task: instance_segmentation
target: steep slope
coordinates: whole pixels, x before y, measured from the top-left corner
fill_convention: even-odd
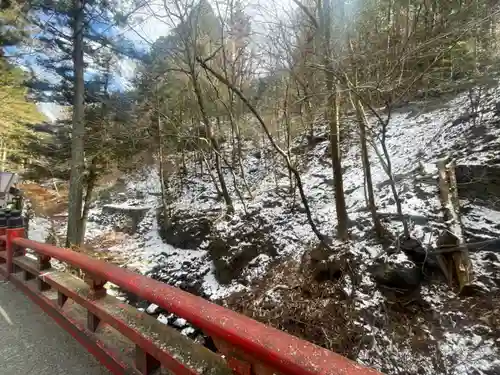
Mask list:
[[[109,233],[122,233],[108,250],[119,255],[127,266],[149,274],[153,277],[214,300],[220,300],[240,291],[228,303],[247,314],[295,333],[391,374],[496,374],[500,372],[500,318],[499,313],[500,261],[498,252],[483,250],[471,254],[475,277],[475,287],[468,296],[458,296],[443,280],[427,258],[420,264],[399,250],[397,239],[402,230],[400,222],[387,220],[384,224],[394,240],[384,247],[374,241],[365,199],[363,178],[356,133],[353,126],[344,147],[344,185],[351,227],[351,242],[344,244],[335,242],[335,208],[332,184],[332,172],[326,131],[319,128],[315,145],[309,145],[297,140],[292,151],[300,166],[307,196],[320,230],[332,239],[333,247],[338,253],[328,263],[340,265],[319,284],[303,269],[305,260],[317,243],[299,201],[290,197],[288,176],[271,158],[272,150],[252,151],[249,142],[244,163],[244,169],[254,197],[243,204],[235,199],[236,213],[228,219],[223,217],[223,203],[216,200],[216,193],[208,176],[187,176],[180,187],[181,192],[174,206],[173,226],[166,231],[158,219],[160,186],[156,168],[148,168],[123,181],[119,189],[114,187],[106,198],[97,202],[89,218],[89,239],[98,246]],[[436,160],[448,155],[456,160],[464,228],[468,241],[500,237],[500,146],[498,142],[500,131],[500,88],[494,88],[482,93],[478,117],[470,116],[470,98],[466,93],[450,99],[439,98],[427,103],[413,103],[392,113],[387,140],[387,144],[404,212],[416,219],[411,222],[412,235],[423,249],[433,245],[443,227],[437,188]],[[418,291],[402,302],[381,288],[376,268],[382,263],[411,269],[410,278],[418,274]],[[387,177],[375,154],[371,154],[372,170],[379,212],[397,212]],[[291,313],[308,320],[302,323],[285,321]],[[294,309],[282,310],[289,303]]]

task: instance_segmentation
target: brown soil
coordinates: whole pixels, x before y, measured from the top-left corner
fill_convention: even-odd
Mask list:
[[[470,330],[485,340],[492,338],[495,345],[500,346],[500,297],[497,293],[465,297],[454,294],[447,285],[441,284],[430,285],[433,294],[443,302],[440,306],[433,306],[422,299],[401,302],[388,299],[379,305],[355,308],[352,298],[344,291],[342,278],[337,281],[316,282],[309,272],[300,273],[298,263],[290,261],[278,265],[271,269],[263,280],[253,285],[251,290],[235,294],[226,301],[228,307],[264,323],[356,360],[362,349],[365,356],[368,352],[370,365],[379,367],[386,374],[411,374],[404,369],[407,364],[399,363],[395,356],[395,349],[415,354],[412,357],[419,358],[433,358],[433,368],[440,373],[449,373],[450,368],[457,365],[452,358],[444,358],[440,355],[439,342],[446,333],[459,333],[463,330]],[[373,349],[373,342],[384,342],[384,336],[394,344],[378,347],[377,351]],[[363,293],[370,295],[374,292],[362,289]]]
[[[350,358],[355,358],[363,343],[362,329],[354,324],[359,313],[354,307],[353,302],[341,287],[341,281],[317,283],[311,273],[301,273],[296,262],[292,261],[276,265],[265,279],[255,284],[252,292],[237,293],[227,300],[227,304],[230,308],[279,329],[312,342]]]
[[[68,205],[68,192],[67,187],[58,187],[58,190],[46,188],[34,183],[25,183],[21,188],[25,197],[31,201],[35,215],[45,217],[52,221],[53,225],[57,227],[64,225],[67,219],[63,214],[66,213]],[[122,254],[107,251],[107,249],[113,246],[118,245],[126,241],[126,235],[122,233],[112,232],[107,232],[92,240],[87,242],[82,246],[77,248],[73,248],[74,251],[80,252],[94,258],[117,264],[123,264],[125,260]],[[57,238],[53,244],[59,246],[64,246],[64,238]]]
[[[31,201],[36,216],[40,216],[51,217],[67,210],[68,192],[65,187],[59,188],[59,190],[48,189],[33,183],[21,184],[21,189],[25,197]]]
[[[128,236],[124,233],[111,231],[103,234],[85,243],[80,249],[80,251],[85,252],[88,256],[116,264],[124,264],[126,261],[126,255],[118,252],[112,252],[108,250],[111,247],[123,244],[127,240]]]

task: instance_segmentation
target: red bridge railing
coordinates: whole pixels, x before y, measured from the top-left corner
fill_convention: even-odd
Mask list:
[[[0,228],[0,275],[8,279],[26,294],[65,329],[114,374],[166,374],[309,375],[376,375],[377,371],[365,368],[341,356],[193,295],[147,277],[73,251],[25,239],[22,228]],[[131,293],[187,320],[213,339],[218,351],[214,352],[186,337],[173,328],[159,322],[154,318],[106,293],[104,285],[108,281]],[[83,280],[67,272],[52,269],[50,258],[72,265],[83,273]],[[37,256],[26,255],[25,249],[31,249]]]

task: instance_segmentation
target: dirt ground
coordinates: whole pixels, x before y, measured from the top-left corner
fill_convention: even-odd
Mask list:
[[[67,210],[68,195],[68,191],[66,187],[57,188],[59,190],[45,188],[38,184],[32,183],[26,183],[21,185],[21,189],[26,199],[28,199],[32,204],[33,209],[36,216],[52,217]]]
[[[66,223],[66,213],[68,206],[68,190],[66,186],[59,186],[52,188],[47,187],[34,183],[26,183],[21,186],[25,198],[31,202],[34,215],[38,217],[43,217],[50,221],[51,226],[49,242],[57,246],[64,246],[65,239],[60,230]],[[77,248],[73,248],[73,251],[82,252],[91,257],[102,260],[118,264],[124,263],[123,255],[106,250],[126,241],[122,233],[110,232],[106,232],[99,236],[87,241],[81,246]]]

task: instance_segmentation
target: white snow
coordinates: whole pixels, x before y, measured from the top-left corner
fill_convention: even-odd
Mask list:
[[[417,103],[418,111],[410,108],[393,112],[387,136],[387,146],[404,214],[417,215],[429,218],[429,223],[410,222],[412,234],[424,244],[434,244],[437,229],[432,226],[441,216],[436,184],[436,162],[446,154],[456,159],[457,163],[483,163],[491,158],[492,151],[483,147],[484,141],[471,136],[474,126],[470,123],[453,124],[454,120],[467,111],[468,99],[466,93],[447,101],[436,99],[431,103]],[[207,240],[197,249],[177,249],[163,242],[158,232],[157,211],[161,189],[158,170],[153,166],[139,171],[125,180],[125,191],[116,196],[121,202],[94,207],[91,214],[99,218],[104,215],[101,209],[148,210],[135,235],[126,235],[125,240],[108,249],[123,257],[127,267],[145,273],[155,266],[159,266],[168,282],[178,286],[187,276],[198,278],[203,294],[213,300],[222,299],[235,292],[249,290],[251,281],[264,277],[274,259],[267,254],[261,253],[246,266],[241,275],[245,282],[234,281],[222,286],[215,277],[215,268],[207,253]],[[293,210],[288,191],[290,183],[279,158],[271,159],[274,153],[268,146],[257,155],[252,144],[247,143],[243,165],[254,199],[249,199],[238,172],[238,186],[244,195],[246,209],[274,226],[269,234],[277,248],[278,258],[300,260],[305,252],[318,242],[303,212],[298,195]],[[343,156],[344,184],[349,218],[356,224],[350,229],[353,239],[348,249],[360,262],[358,273],[362,276],[358,286],[349,278],[343,278],[342,287],[353,299],[357,310],[382,316],[387,308],[385,298],[376,287],[367,270],[376,258],[385,256],[382,246],[373,244],[367,236],[370,220],[365,201],[364,182],[356,131],[348,133],[350,144]],[[301,155],[293,157],[299,164],[305,192],[315,221],[320,231],[330,237],[335,237],[336,217],[331,163],[328,153],[329,144],[326,139]],[[492,341],[481,339],[470,326],[464,325],[460,333],[448,331],[441,337],[429,334],[438,342],[438,349],[450,375],[480,374],[499,362],[500,354]],[[235,212],[228,220],[223,218],[224,203],[215,199],[216,194],[209,176],[189,176],[181,186],[176,181],[174,208],[203,215],[209,212],[218,214],[214,231],[220,234],[234,234],[239,227],[249,224],[243,219],[244,209],[235,192],[231,175],[225,170],[227,183],[234,200]],[[438,375],[430,358],[414,355],[408,343],[400,343],[398,337],[389,337],[384,328],[376,327],[370,320],[355,322],[374,338],[369,350],[361,350],[358,360],[373,366],[386,367],[390,357],[391,363],[408,363],[408,368],[395,368],[391,370],[426,375]],[[469,210],[462,218],[464,227],[481,233],[485,239],[500,237],[500,211],[467,201]],[[370,149],[372,176],[379,212],[395,213],[396,209],[387,174],[383,170],[375,152]],[[445,285],[422,286],[421,299],[439,313],[447,302],[458,297]],[[492,275],[491,267],[500,267],[498,262],[482,259],[479,254],[473,254],[474,272],[478,275]],[[112,220],[105,224],[89,221],[87,239],[94,239],[114,230]],[[30,238],[43,241],[47,233],[47,220],[39,218],[31,224]],[[286,303],[275,289],[270,289],[265,297],[277,303]],[[385,224],[392,233],[402,233],[402,224],[397,221],[389,221]],[[390,257],[391,262],[407,264],[408,258],[400,252]],[[500,128],[487,121],[486,127],[490,134],[498,139]],[[492,100],[500,100],[500,88],[492,89]],[[160,314],[157,320],[166,324],[174,318]],[[176,319],[174,324],[182,328],[187,322]],[[343,126],[353,126],[352,120],[346,119]],[[193,333],[189,327],[181,331],[187,335]],[[485,113],[483,120],[491,120],[491,113]],[[450,319],[459,317],[460,312],[454,311]],[[301,146],[301,140],[296,140],[293,146]],[[157,311],[151,304],[146,311]],[[377,127],[373,116],[370,125]],[[381,354],[377,359],[372,356],[374,352]],[[484,105],[491,110],[492,101]],[[421,323],[422,330],[430,330]],[[342,245],[334,241],[333,247]],[[246,245],[242,240],[238,246]]]
[[[149,314],[154,314],[159,310],[159,306],[153,303],[151,304],[147,307],[146,312]]]
[[[167,324],[169,323],[169,319],[168,316],[161,314],[160,314],[157,319],[160,323]]]
[[[488,339],[480,336],[474,333],[465,332],[463,333],[445,333],[445,340],[440,344],[439,349],[446,360],[447,364],[451,370],[450,375],[465,375],[475,373],[480,373],[500,364],[500,358],[493,339]]]
[[[118,210],[122,209],[123,210],[148,210],[152,208],[154,208],[150,205],[145,205],[141,206],[137,205],[131,205],[124,203],[122,204],[108,204],[101,206],[104,208],[118,209]]]
[[[210,272],[204,276],[202,285],[204,292],[208,295],[211,300],[219,300],[224,298],[236,292],[242,291],[248,289],[240,283],[234,282],[228,286],[219,284],[214,275],[214,269],[212,265],[210,268]]]
[[[183,329],[182,328],[181,334],[185,336],[188,336],[194,334],[196,330],[192,327],[187,327]]]
[[[48,237],[51,226],[50,220],[47,219],[47,218],[35,216],[30,220],[28,234],[28,239],[39,242],[46,242],[47,237]]]
[[[176,327],[181,328],[185,327],[187,323],[186,319],[181,318],[177,318],[172,324]]]

